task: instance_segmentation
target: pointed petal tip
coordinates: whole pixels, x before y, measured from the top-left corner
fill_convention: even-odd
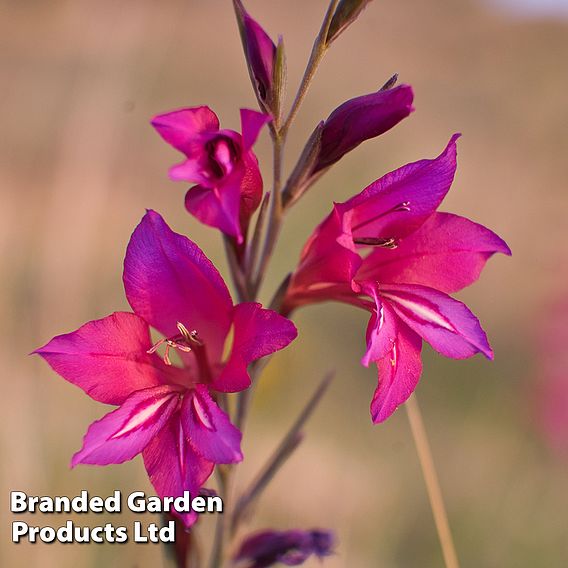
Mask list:
[[[405,94],[409,97],[411,103],[413,101],[414,97],[414,91],[413,87],[409,84],[405,83],[402,83],[393,87],[392,86],[392,90],[396,90]]]
[[[451,147],[456,147],[457,145],[457,141],[462,137],[462,133],[460,132],[455,132],[451,137],[447,146],[446,151]]]
[[[181,113],[199,113],[204,111],[208,113],[210,112],[213,113],[212,109],[207,105],[199,105],[191,107],[179,107],[172,110],[161,113],[155,115],[150,119],[150,123],[153,125],[156,123],[161,124],[165,118],[178,115]]]
[[[248,114],[251,116],[256,116],[259,120],[262,119],[266,123],[273,121],[273,117],[267,113],[245,107],[239,109],[241,117],[244,114]]]
[[[149,224],[160,223],[160,222],[165,223],[164,219],[162,217],[159,213],[154,210],[149,208],[145,208],[145,211],[140,220],[138,224],[135,228],[131,237],[131,241],[136,232],[142,229]]]
[[[269,114],[246,108],[240,108],[241,130],[243,142],[245,150],[250,150],[256,142],[262,128],[274,119]]]
[[[454,162],[457,158],[457,141],[461,138],[462,134],[459,132],[455,132],[451,137],[444,149],[436,159],[439,160],[442,158],[451,158]]]
[[[55,336],[42,346],[39,347],[28,353],[28,356],[34,355],[38,355],[45,359],[45,355],[52,353],[50,345],[56,340],[62,337],[62,335],[66,335],[68,334],[63,334]]]
[[[156,219],[157,218],[161,218],[160,214],[158,213],[154,210],[150,208],[146,208],[145,211],[144,215],[142,217],[141,222],[148,218],[148,219],[152,218]]]
[[[501,253],[506,255],[507,256],[512,256],[512,252],[510,248],[506,242],[502,239],[499,240],[501,240],[502,248],[497,251],[497,252],[501,252]]]
[[[82,450],[79,450],[73,455],[69,464],[70,469],[74,469],[75,467],[81,463],[81,458],[80,453],[81,455]]]
[[[376,425],[380,424],[386,421],[398,408],[398,406],[390,411],[386,411],[384,407],[378,409],[371,407],[371,419],[373,424]]]

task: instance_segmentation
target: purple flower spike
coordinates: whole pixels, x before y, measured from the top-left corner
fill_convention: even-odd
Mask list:
[[[334,110],[324,123],[321,138],[321,145],[318,159],[312,172],[315,173],[334,164],[346,154],[366,140],[379,136],[392,128],[412,112],[413,92],[409,85],[401,85],[392,89],[382,90],[347,101]]]
[[[304,304],[332,300],[348,303],[367,310],[371,315],[366,335],[367,349],[361,361],[366,366],[375,362],[379,372],[379,382],[371,404],[372,420],[376,423],[386,420],[414,391],[422,370],[420,352],[423,339],[444,356],[461,359],[480,353],[491,359],[493,354],[480,323],[465,305],[449,296],[476,281],[487,260],[495,253],[511,254],[504,241],[486,228],[462,217],[436,211],[451,186],[456,168],[456,141],[459,135],[454,135],[441,155],[432,160],[423,160],[407,165],[384,176],[345,203],[335,205],[333,211],[317,228],[303,249],[298,267],[292,277],[282,311],[288,312]]]
[[[82,449],[73,456],[72,465],[83,464],[105,465],[125,462],[141,452],[151,482],[160,497],[178,497],[186,490],[196,496],[216,464],[242,461],[241,432],[232,425],[228,416],[216,403],[216,392],[237,392],[249,387],[248,363],[286,347],[296,336],[296,329],[289,320],[255,303],[234,305],[222,277],[200,249],[187,238],[172,231],[158,213],[149,210],[135,230],[129,243],[124,264],[124,286],[133,313],[118,312],[100,320],[89,322],[74,332],[58,336],[36,351],[65,379],[83,389],[92,399],[119,407],[92,424],[84,438]],[[225,343],[232,328],[233,340],[228,359],[223,357]],[[155,328],[165,338],[152,345],[149,327]],[[188,527],[197,519],[194,514],[182,514],[183,520]],[[179,354],[180,366],[173,364],[169,354],[175,350]]]
[[[170,168],[170,178],[175,181],[186,181],[198,184],[187,192],[185,204],[188,211],[205,224],[216,228],[236,239],[240,245],[244,240],[250,218],[261,202],[263,184],[256,157],[252,150],[261,129],[271,119],[267,115],[246,109],[241,110],[242,134],[226,129],[220,130],[218,117],[208,106],[182,109],[159,115],[152,120],[152,124],[164,140],[187,156],[185,161]]]
[[[309,557],[313,555],[320,559],[333,554],[334,538],[332,532],[325,530],[316,529],[307,531],[298,530],[280,531],[265,531],[253,534],[244,540],[235,558],[239,566],[246,568],[265,568],[280,563],[290,566],[302,565]]]

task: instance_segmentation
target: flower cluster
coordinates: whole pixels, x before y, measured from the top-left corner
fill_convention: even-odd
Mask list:
[[[261,112],[241,108],[241,132],[221,128],[216,114],[207,106],[188,107],[158,115],[151,121],[158,134],[186,158],[169,170],[171,179],[195,184],[185,194],[185,209],[203,223],[222,232],[228,248],[231,272],[239,298],[235,305],[221,274],[193,241],[172,231],[158,213],[149,210],[131,236],[124,263],[123,286],[133,312],[118,312],[54,338],[37,351],[61,377],[83,389],[94,400],[119,407],[88,427],[81,450],[74,455],[71,464],[119,464],[141,453],[149,478],[160,497],[200,492],[218,464],[235,464],[243,459],[240,426],[251,387],[251,364],[288,346],[298,334],[290,319],[297,309],[318,302],[337,300],[370,313],[362,365],[377,364],[379,381],[370,405],[373,423],[383,422],[414,392],[422,371],[421,350],[423,340],[447,358],[466,358],[478,353],[494,357],[484,330],[469,308],[449,295],[475,282],[487,260],[495,253],[511,254],[505,242],[482,225],[438,209],[455,179],[458,135],[454,135],[438,157],[413,162],[384,175],[343,203],[336,203],[306,242],[298,264],[277,292],[269,310],[255,300],[285,212],[339,160],[366,140],[384,134],[413,112],[413,88],[396,84],[396,75],[377,91],[348,100],[317,124],[287,182],[281,183],[282,151],[287,131],[322,55],[359,14],[368,1],[332,2],[315,45],[305,76],[286,121],[281,117],[284,69],[283,40],[275,44],[239,1],[233,0],[248,67]],[[233,558],[254,567],[301,563],[311,554],[322,557],[331,553],[333,538],[327,531],[266,531],[247,538]],[[264,126],[274,143],[274,183],[271,191],[264,193],[262,176],[253,148]],[[230,393],[238,393],[238,412],[227,401]],[[196,522],[196,514],[183,514],[187,528]],[[263,247],[259,246],[267,216],[269,220]],[[253,233],[248,230],[262,202]],[[153,342],[150,330],[162,337]]]

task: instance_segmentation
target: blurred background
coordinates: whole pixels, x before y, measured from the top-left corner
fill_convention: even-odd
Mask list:
[[[548,401],[566,400],[568,373],[560,364],[568,336],[568,311],[554,308],[568,292],[567,190],[568,168],[568,1],[553,0],[383,0],[371,3],[359,21],[338,40],[322,64],[290,137],[286,165],[290,169],[312,127],[345,99],[378,89],[394,72],[415,88],[415,113],[389,133],[358,148],[334,167],[290,214],[263,296],[264,300],[295,262],[302,244],[334,200],[343,201],[381,175],[407,162],[439,154],[453,132],[461,131],[458,175],[442,209],[465,215],[493,229],[510,243],[514,256],[492,258],[478,284],[459,295],[483,321],[497,358],[450,361],[425,349],[423,378],[417,391],[432,444],[459,556],[464,567],[565,567],[568,556],[567,408],[556,405],[554,419],[547,421]],[[10,545],[9,490],[23,490],[32,495],[76,495],[82,489],[105,497],[115,489],[151,491],[140,457],[121,466],[67,468],[89,423],[107,411],[28,353],[54,336],[126,307],[121,281],[122,259],[130,234],[147,207],[161,211],[172,227],[196,240],[224,271],[226,267],[218,234],[192,220],[182,206],[186,186],[168,181],[166,168],[180,158],[149,127],[150,116],[178,107],[208,104],[218,113],[224,126],[239,129],[238,107],[255,107],[230,0],[0,0],[0,284],[1,382],[0,423],[1,566],[144,567],[162,565],[161,548],[150,545]],[[331,303],[306,309],[296,317],[302,339],[274,359],[262,379],[247,432],[239,485],[243,485],[265,460],[326,370],[337,369],[337,379],[308,427],[306,440],[265,495],[251,528],[330,527],[338,533],[337,554],[324,565],[350,568],[442,566],[442,558],[406,416],[400,410],[384,425],[372,426],[368,406],[376,381],[376,370],[360,368],[367,315]],[[248,0],[245,6],[273,37],[284,34],[289,70],[289,96],[294,94],[326,5],[324,0]],[[133,514],[77,517],[78,524],[132,524]],[[256,147],[266,180],[270,179],[270,144],[265,132]],[[59,525],[68,518],[35,515],[29,523]],[[550,373],[555,376],[555,396],[546,395]],[[200,531],[207,540],[213,525],[207,520]],[[547,351],[549,333],[557,351]]]

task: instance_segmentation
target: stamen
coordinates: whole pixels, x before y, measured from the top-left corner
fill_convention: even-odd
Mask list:
[[[183,323],[177,322],[176,326],[180,332],[183,338],[188,342],[194,343],[201,346],[204,344],[198,337],[198,332],[194,329],[190,333]]]
[[[176,349],[182,352],[188,353],[192,351],[192,346],[203,346],[203,342],[199,339],[197,330],[193,330],[190,332],[181,322],[177,322],[176,326],[180,333],[178,335],[162,339],[155,343],[147,352],[149,354],[155,353],[160,346],[165,343],[166,345],[163,357],[163,360],[166,365],[171,366],[172,364],[169,354],[170,348]]]
[[[354,244],[368,246],[375,246],[388,249],[396,249],[398,245],[396,239],[392,237],[391,238],[371,237],[359,237],[354,239]]]
[[[165,342],[166,342],[166,339],[161,339],[153,345],[150,349],[146,351],[146,353],[151,354],[157,351],[158,347]]]
[[[359,229],[391,213],[398,212],[404,212],[410,211],[410,201],[407,201],[399,203],[392,208],[373,217],[360,223],[352,228],[352,233]]]
[[[397,351],[397,347],[396,343],[393,343],[392,355],[390,359],[391,364],[393,368],[396,367],[398,355]]]

